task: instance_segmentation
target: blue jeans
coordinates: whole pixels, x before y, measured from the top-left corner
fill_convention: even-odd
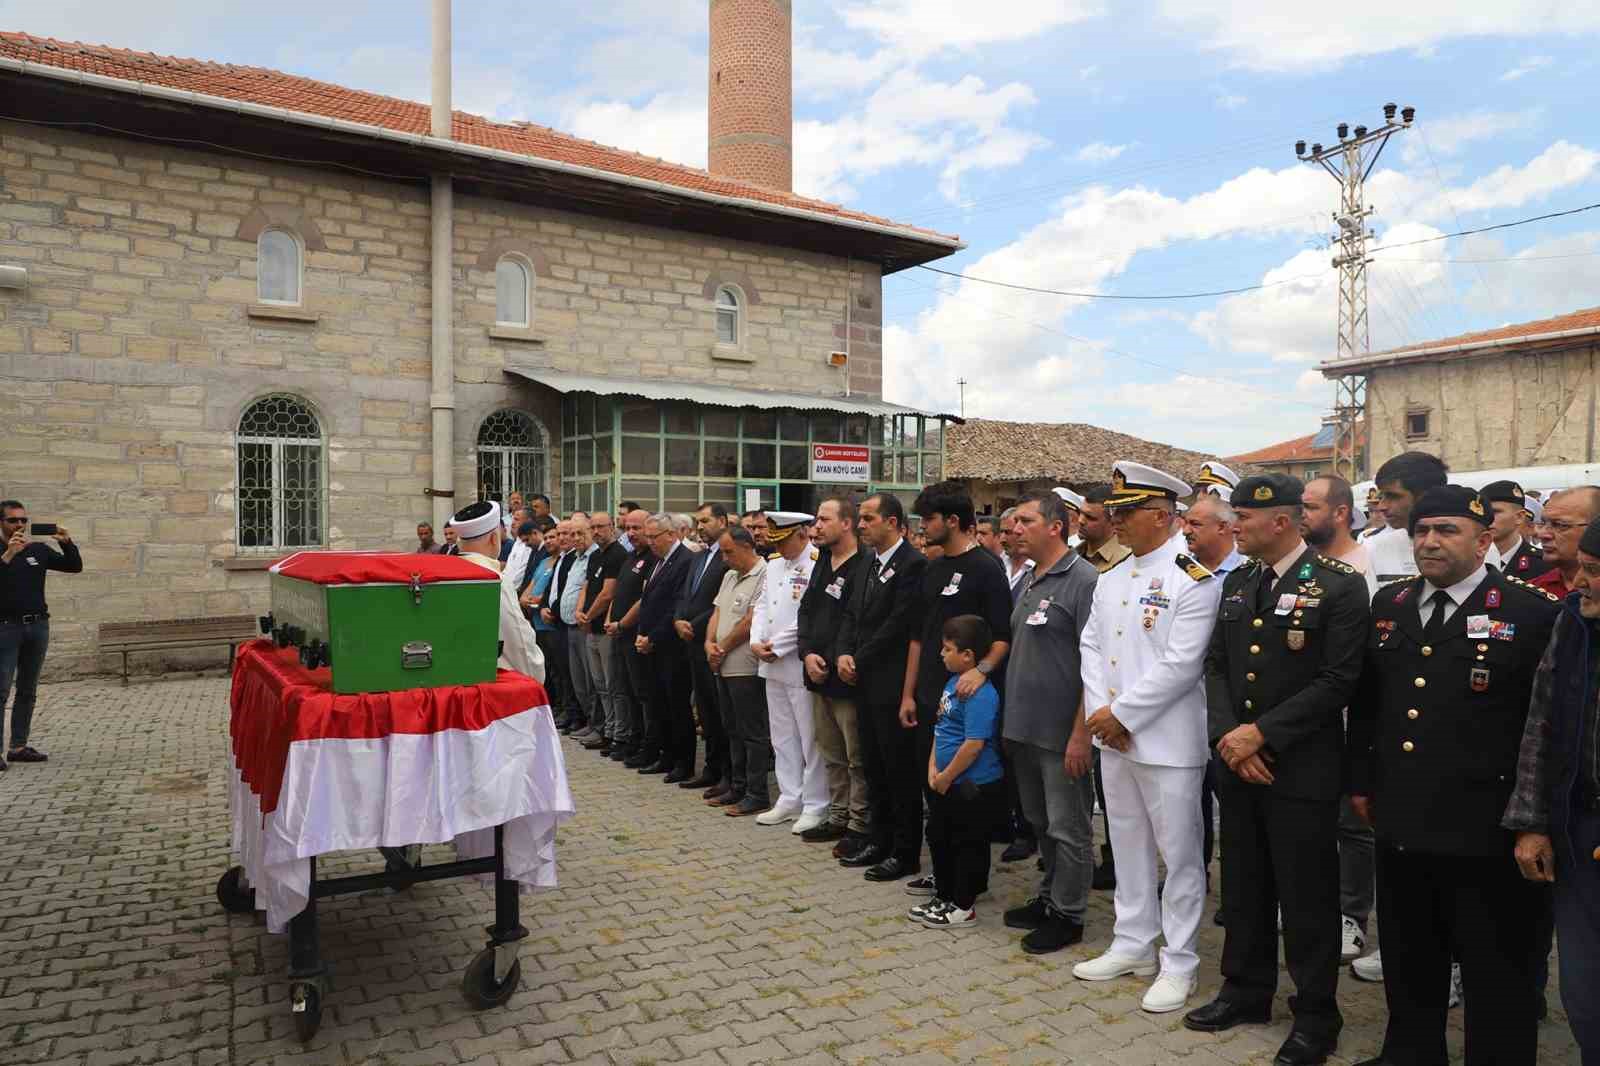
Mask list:
[[[49,623],[47,619],[23,625],[0,622],[0,713],[15,683],[16,696],[12,708],[10,750],[20,749],[28,744],[31,722],[36,700],[37,684],[49,642]]]

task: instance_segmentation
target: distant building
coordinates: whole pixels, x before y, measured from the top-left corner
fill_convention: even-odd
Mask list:
[[[1244,465],[1254,466],[1265,472],[1280,473],[1306,480],[1335,471],[1334,450],[1336,426],[1326,423],[1317,433],[1291,439],[1249,452],[1227,457],[1222,460],[1231,466]],[[1363,435],[1358,434],[1358,440],[1363,442]],[[1358,466],[1365,464],[1358,460]]]
[[[1402,451],[1421,450],[1438,455],[1454,471],[1553,466],[1596,462],[1596,363],[1600,342],[1600,307],[1551,318],[1492,329],[1318,366],[1327,378],[1357,371],[1367,377],[1366,422],[1372,466]]]
[[[1202,464],[1218,457],[1148,441],[1091,425],[1074,423],[1030,423],[972,418],[964,423],[945,426],[946,477],[967,482],[979,513],[997,513],[1015,504],[1024,494],[1065,486],[1080,489],[1109,481],[1113,463],[1122,459],[1148,464],[1183,478],[1194,478]]]

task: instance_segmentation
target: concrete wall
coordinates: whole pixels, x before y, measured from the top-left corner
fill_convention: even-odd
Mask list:
[[[1592,344],[1566,350],[1546,349],[1378,369],[1368,378],[1369,466],[1376,470],[1387,458],[1406,450],[1423,450],[1438,455],[1455,471],[1594,461],[1596,453],[1596,349]],[[1413,409],[1429,411],[1429,434],[1415,440],[1406,436],[1406,413]]]
[[[315,407],[327,442],[329,547],[404,547],[429,509],[429,227],[426,189],[360,177],[0,122],[0,261],[29,268],[28,288],[0,292],[0,494],[23,498],[35,519],[67,524],[85,552],[86,574],[51,577],[52,641],[49,677],[107,667],[93,650],[96,622],[260,611],[265,607],[265,574],[236,569],[234,430],[243,408],[265,392],[294,392]],[[550,434],[549,470],[559,471],[559,396],[504,375],[506,363],[828,393],[842,392],[841,373],[825,366],[826,352],[841,345],[851,275],[856,277],[854,391],[881,392],[881,284],[875,267],[822,256],[620,224],[459,196],[456,228],[457,501],[469,498],[476,472],[475,439],[481,419],[503,406],[531,412]],[[314,322],[276,317],[256,306],[255,236],[269,224],[293,229],[305,244],[304,303]],[[508,251],[525,256],[538,272],[533,329],[494,336],[494,261]],[[714,358],[712,297],[719,278],[751,292],[744,362]]]

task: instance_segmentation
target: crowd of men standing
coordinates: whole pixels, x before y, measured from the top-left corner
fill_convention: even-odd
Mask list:
[[[1106,486],[1031,495],[1003,515],[978,517],[961,483],[929,485],[910,508],[892,493],[824,500],[815,514],[750,512],[736,519],[714,503],[689,518],[622,507],[617,515],[515,510],[506,570],[536,628],[559,725],[589,750],[697,794],[710,807],[827,844],[838,864],[930,900],[909,914],[929,927],[970,928],[988,881],[988,862],[939,865],[953,839],[1005,839],[1010,860],[1039,855],[1038,891],[1003,913],[1028,953],[1054,952],[1085,939],[1090,889],[1115,890],[1115,918],[1104,952],[1073,967],[1082,981],[1152,976],[1142,1006],[1153,1013],[1188,1007],[1201,963],[1196,950],[1213,853],[1213,804],[1220,811],[1223,987],[1183,1017],[1188,1028],[1215,1032],[1271,1019],[1280,943],[1294,988],[1292,1032],[1274,1060],[1288,1066],[1326,1061],[1343,1027],[1336,992],[1342,961],[1385,985],[1390,1017],[1383,1047],[1365,1066],[1446,1063],[1445,1012],[1464,1000],[1467,1063],[1534,1063],[1552,939],[1559,938],[1562,997],[1586,1066],[1600,1061],[1600,487],[1572,488],[1538,501],[1511,482],[1464,489],[1435,457],[1409,452],[1383,464],[1363,508],[1342,478],[1239,477],[1214,462],[1189,484],[1165,471],[1120,461]],[[1005,768],[948,803],[937,723],[988,687],[999,696],[1000,717],[986,740]],[[1388,952],[1359,959],[1374,907]],[[939,877],[922,874],[925,806],[930,840]],[[1106,842],[1096,862],[1093,816],[1105,813]]]

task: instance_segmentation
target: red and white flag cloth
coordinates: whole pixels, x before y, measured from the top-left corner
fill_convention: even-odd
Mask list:
[[[492,856],[494,826],[503,826],[506,874],[527,888],[556,886],[555,829],[576,812],[546,693],[537,681],[503,669],[493,684],[346,695],[332,694],[327,668],[305,671],[293,649],[279,649],[267,641],[254,641],[240,648],[233,675],[230,724],[234,769],[231,803],[233,848],[272,932],[282,932],[309,899],[311,857],[342,850],[453,842],[459,859]]]

